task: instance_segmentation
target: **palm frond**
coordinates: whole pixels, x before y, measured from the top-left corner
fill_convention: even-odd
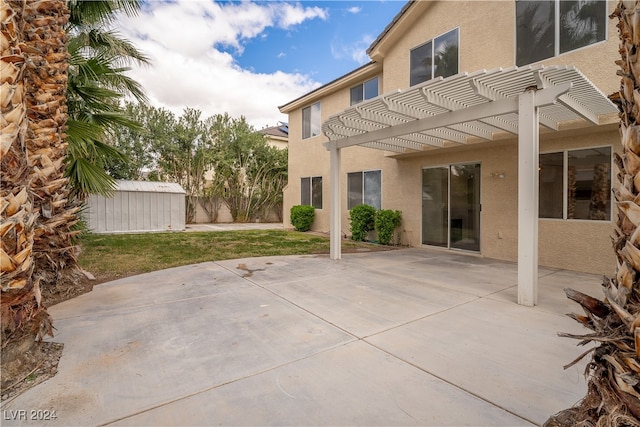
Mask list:
[[[71,26],[80,27],[84,25],[104,25],[113,22],[117,16],[117,12],[121,12],[128,16],[136,16],[140,9],[141,3],[137,0],[69,0],[70,18],[69,22]]]
[[[115,158],[119,160],[123,160],[127,158],[119,149],[102,141],[104,133],[104,127],[102,124],[93,122],[86,122],[70,119],[68,122],[68,141],[69,143],[68,150],[71,157],[80,157],[90,160],[94,163],[102,165],[109,158]]]
[[[116,187],[116,182],[114,178],[107,174],[103,168],[83,158],[74,158],[69,163],[65,172],[65,176],[69,178],[69,180],[73,187],[75,192],[81,195],[98,194],[108,197],[112,195]]]
[[[119,129],[125,128],[137,131],[143,127],[129,116],[120,103],[125,96],[132,96],[142,103],[149,102],[141,85],[124,74],[134,62],[143,65],[151,63],[149,57],[137,49],[130,41],[123,38],[108,27],[122,14],[133,16],[140,10],[141,2],[137,0],[68,0],[71,16],[67,30],[70,37],[67,45],[70,56],[67,91],[67,105],[70,119],[68,123],[68,150],[66,174],[77,194],[82,196],[92,193],[109,194],[116,182],[105,171],[105,167],[116,162],[127,162],[126,157],[120,150],[104,142]]]
[[[115,128],[126,128],[133,131],[144,131],[142,125],[134,119],[120,111],[105,111],[92,113],[89,118],[91,122],[99,126],[108,131],[112,130]]]
[[[99,52],[107,53],[110,57],[118,58],[126,61],[126,64],[130,64],[132,59],[139,64],[150,64],[150,57],[145,54],[135,47],[132,42],[124,38],[116,31],[101,31],[97,29],[92,29],[88,34],[87,46]]]
[[[103,96],[109,98],[118,98],[129,95],[134,97],[141,102],[149,102],[142,87],[138,82],[123,74],[131,68],[125,67],[117,67],[117,61],[113,58],[103,54],[89,58],[86,58],[78,52],[72,52],[70,61],[69,82],[69,90],[72,96],[76,92],[80,92],[83,87],[87,87],[111,89],[111,94],[103,93]]]

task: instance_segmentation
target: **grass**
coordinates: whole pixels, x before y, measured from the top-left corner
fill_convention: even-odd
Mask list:
[[[117,235],[87,234],[80,239],[81,252],[79,262],[82,268],[96,275],[128,276],[167,268],[210,261],[262,256],[329,253],[329,239],[324,236],[292,231],[274,230],[246,230],[211,232],[124,234]],[[383,249],[367,243],[343,241],[342,246],[344,251]]]

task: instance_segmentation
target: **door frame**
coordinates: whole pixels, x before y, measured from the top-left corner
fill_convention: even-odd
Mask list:
[[[454,162],[430,165],[421,167],[421,172],[420,177],[421,181],[420,186],[420,205],[421,209],[420,220],[420,240],[421,246],[446,250],[457,251],[473,254],[481,254],[482,250],[482,199],[483,193],[482,170],[482,161],[466,161],[464,162]],[[479,201],[478,224],[478,250],[473,250],[451,247],[451,166],[465,166],[467,165],[478,165],[480,168],[480,173],[478,178],[479,182],[479,192],[478,197]],[[447,206],[448,210],[447,227],[447,247],[425,244],[423,242],[423,201],[422,196],[424,184],[422,171],[426,169],[435,169],[438,168],[446,168],[448,172],[447,181]]]

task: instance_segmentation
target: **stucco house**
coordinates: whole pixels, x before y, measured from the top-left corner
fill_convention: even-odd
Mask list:
[[[372,61],[278,108],[289,116],[289,183],[284,195],[284,224],[290,224],[289,211],[293,205],[308,204],[317,207],[313,230],[332,232],[331,258],[340,258],[339,235],[349,235],[349,209],[362,203],[402,211],[401,237],[404,244],[471,252],[485,257],[518,262],[519,303],[536,304],[537,265],[610,275],[616,266],[610,239],[615,211],[612,195],[613,156],[619,145],[617,108],[606,96],[621,89],[615,61],[619,59],[617,29],[608,17],[615,8],[615,1],[477,1],[409,1],[366,51]]]
[[[266,127],[258,131],[265,136],[267,143],[271,146],[280,149],[284,149],[288,148],[288,124],[283,122],[277,122],[279,123],[275,126]]]

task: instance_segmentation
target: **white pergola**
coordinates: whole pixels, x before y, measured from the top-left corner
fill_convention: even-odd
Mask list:
[[[492,140],[509,135],[518,137],[518,194],[531,197],[518,197],[518,304],[530,306],[537,305],[538,233],[538,186],[539,126],[558,131],[564,123],[585,122],[600,126],[602,118],[618,111],[615,105],[574,66],[527,66],[459,74],[445,79],[437,78],[405,90],[379,96],[351,107],[327,120],[322,126],[323,133],[330,139],[324,146],[330,151],[330,199],[330,258],[336,260],[341,258],[341,149],[352,146],[360,146],[402,154],[419,152],[467,143],[474,140]]]

